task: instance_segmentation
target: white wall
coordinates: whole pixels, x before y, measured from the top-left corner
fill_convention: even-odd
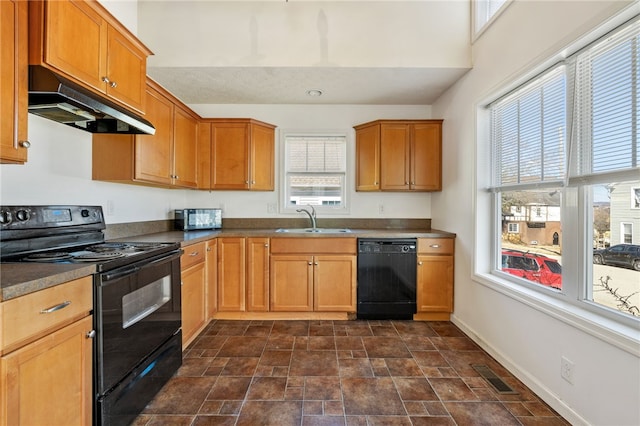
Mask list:
[[[594,323],[550,310],[543,304],[537,305],[525,296],[517,298],[513,294],[484,284],[474,276],[474,261],[481,271],[489,250],[488,231],[491,226],[486,197],[482,192],[476,192],[476,179],[485,177],[488,164],[487,151],[476,133],[476,116],[479,103],[486,102],[499,88],[510,84],[629,4],[621,1],[514,1],[473,46],[474,68],[433,104],[433,115],[444,119],[443,137],[444,159],[443,191],[432,196],[432,226],[456,233],[455,310],[452,319],[573,424],[618,425],[640,425],[640,348],[636,342],[611,333],[605,333]],[[574,385],[560,378],[560,356],[565,356],[575,363]]]

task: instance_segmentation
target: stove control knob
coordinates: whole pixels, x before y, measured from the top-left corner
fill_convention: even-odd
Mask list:
[[[30,213],[26,210],[18,210],[16,213],[16,218],[17,220],[22,222],[27,221],[30,219]]]
[[[7,225],[11,223],[12,221],[12,217],[10,212],[8,211],[0,211],[0,224],[3,225]]]
[[[90,213],[89,210],[85,209],[82,209],[81,212],[81,216],[85,218],[89,217]]]

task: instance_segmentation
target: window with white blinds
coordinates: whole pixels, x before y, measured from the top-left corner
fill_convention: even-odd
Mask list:
[[[619,243],[640,245],[640,217],[637,212],[640,177],[640,17],[636,16],[631,21],[583,48],[546,71],[488,105],[489,137],[491,152],[491,201],[494,228],[491,272],[501,278],[554,295],[571,296],[585,308],[615,319],[637,325],[640,314],[640,264],[635,261],[622,265],[634,270],[624,275],[605,261],[599,251]],[[552,272],[541,270],[535,275],[501,263],[505,254],[517,252],[540,259],[552,258],[557,266]]]
[[[493,160],[493,188],[525,189],[546,184],[558,185],[565,176],[566,109],[565,104],[566,95],[564,67],[559,67],[491,105],[491,133]]]
[[[638,117],[640,102],[639,72],[640,68],[640,20],[632,24],[581,52],[575,58],[575,103],[573,124],[575,129],[571,153],[570,183],[600,183],[610,181],[613,177],[624,180],[625,175],[632,179],[637,179],[640,165],[640,139],[638,135],[640,128],[640,121]]]
[[[314,205],[319,210],[333,210],[346,208],[346,136],[299,136],[285,135],[285,202],[284,209],[290,209],[300,205]]]

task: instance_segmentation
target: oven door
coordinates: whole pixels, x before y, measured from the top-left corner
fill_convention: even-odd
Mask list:
[[[94,316],[96,323],[96,389],[99,396],[112,388],[147,357],[181,329],[180,251],[178,250],[96,275],[96,302]]]

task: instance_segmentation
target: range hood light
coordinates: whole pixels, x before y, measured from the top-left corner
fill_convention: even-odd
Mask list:
[[[319,97],[323,94],[322,90],[316,89],[311,89],[307,91],[307,95],[313,97]]]

